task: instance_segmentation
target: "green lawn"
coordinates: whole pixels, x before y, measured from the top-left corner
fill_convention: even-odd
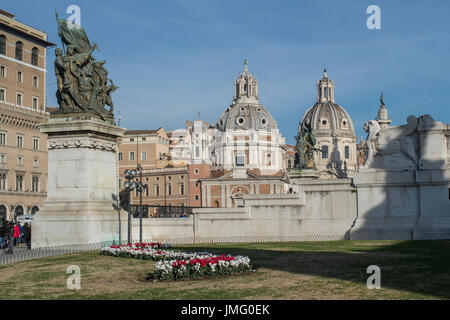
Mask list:
[[[186,251],[203,251],[247,255],[251,258],[257,269],[256,273],[246,274],[229,277],[179,281],[175,282],[153,282],[144,280],[154,268],[154,262],[105,256],[101,256],[94,252],[47,258],[0,267],[0,296],[4,299],[446,299],[450,298],[450,241],[337,241],[335,242],[307,242],[232,244],[216,244],[181,246],[176,247]],[[381,290],[368,290],[365,282],[369,276],[366,272],[368,265],[378,265],[381,269]],[[66,281],[69,275],[65,271],[69,265],[78,265],[81,270],[81,290],[67,290]]]

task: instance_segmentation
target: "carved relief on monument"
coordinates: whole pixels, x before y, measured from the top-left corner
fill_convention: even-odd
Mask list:
[[[449,144],[446,135],[447,125],[441,122],[435,121],[430,115],[425,115],[418,117],[412,115],[407,118],[407,124],[400,126],[388,127],[382,130],[377,120],[371,120],[365,123],[363,127],[368,134],[367,139],[367,154],[365,164],[363,168],[378,168],[390,170],[414,170],[434,167],[439,168],[443,166],[448,153],[445,149]]]
[[[367,139],[367,157],[365,163],[364,168],[406,169],[413,170],[418,168],[419,138],[417,128],[418,122],[418,118],[414,116],[408,116],[406,125],[391,127],[381,130],[380,124],[375,120],[371,120],[365,123],[363,127],[368,134]]]
[[[89,148],[102,150],[115,153],[117,149],[117,143],[107,143],[103,140],[92,138],[81,137],[79,138],[68,139],[64,138],[56,139],[55,138],[51,139],[48,143],[48,150],[55,149],[59,149],[80,148]]]

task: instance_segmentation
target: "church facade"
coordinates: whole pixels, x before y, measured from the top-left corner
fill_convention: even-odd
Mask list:
[[[254,75],[248,71],[247,62],[245,60],[245,67],[234,82],[234,97],[232,103],[219,118],[216,125],[217,130],[210,148],[211,166],[210,176],[201,180],[202,192],[202,207],[235,207],[241,205],[244,194],[267,194],[284,193],[286,184],[284,180],[286,167],[285,154],[285,138],[280,134],[277,123],[263,105],[259,103],[258,83]]]

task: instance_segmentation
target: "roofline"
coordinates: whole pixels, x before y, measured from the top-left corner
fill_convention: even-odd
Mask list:
[[[0,19],[0,25],[10,31],[15,32],[27,38],[29,38],[37,42],[46,47],[52,47],[56,46],[56,44],[43,39],[19,29],[14,27],[14,26],[9,25]],[[38,30],[24,24],[22,24],[34,30]],[[17,23],[19,21],[13,20]],[[41,32],[43,31],[38,31]]]

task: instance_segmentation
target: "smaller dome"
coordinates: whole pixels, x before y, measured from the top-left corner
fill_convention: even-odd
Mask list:
[[[306,123],[310,124],[312,129],[315,133],[319,133],[321,131],[326,131],[328,132],[338,130],[344,134],[353,137],[355,136],[353,123],[347,111],[337,104],[332,102],[318,102],[306,112],[300,122],[299,127],[299,133],[301,132],[302,124]]]
[[[327,136],[336,135],[355,138],[354,128],[352,120],[346,110],[337,104],[334,97],[334,82],[330,79],[329,79],[325,68],[321,81],[320,79],[317,83],[317,102],[310,108],[306,112],[303,116],[299,124],[298,132],[301,133],[302,125],[306,123],[310,124],[311,128],[316,135],[322,135]]]

